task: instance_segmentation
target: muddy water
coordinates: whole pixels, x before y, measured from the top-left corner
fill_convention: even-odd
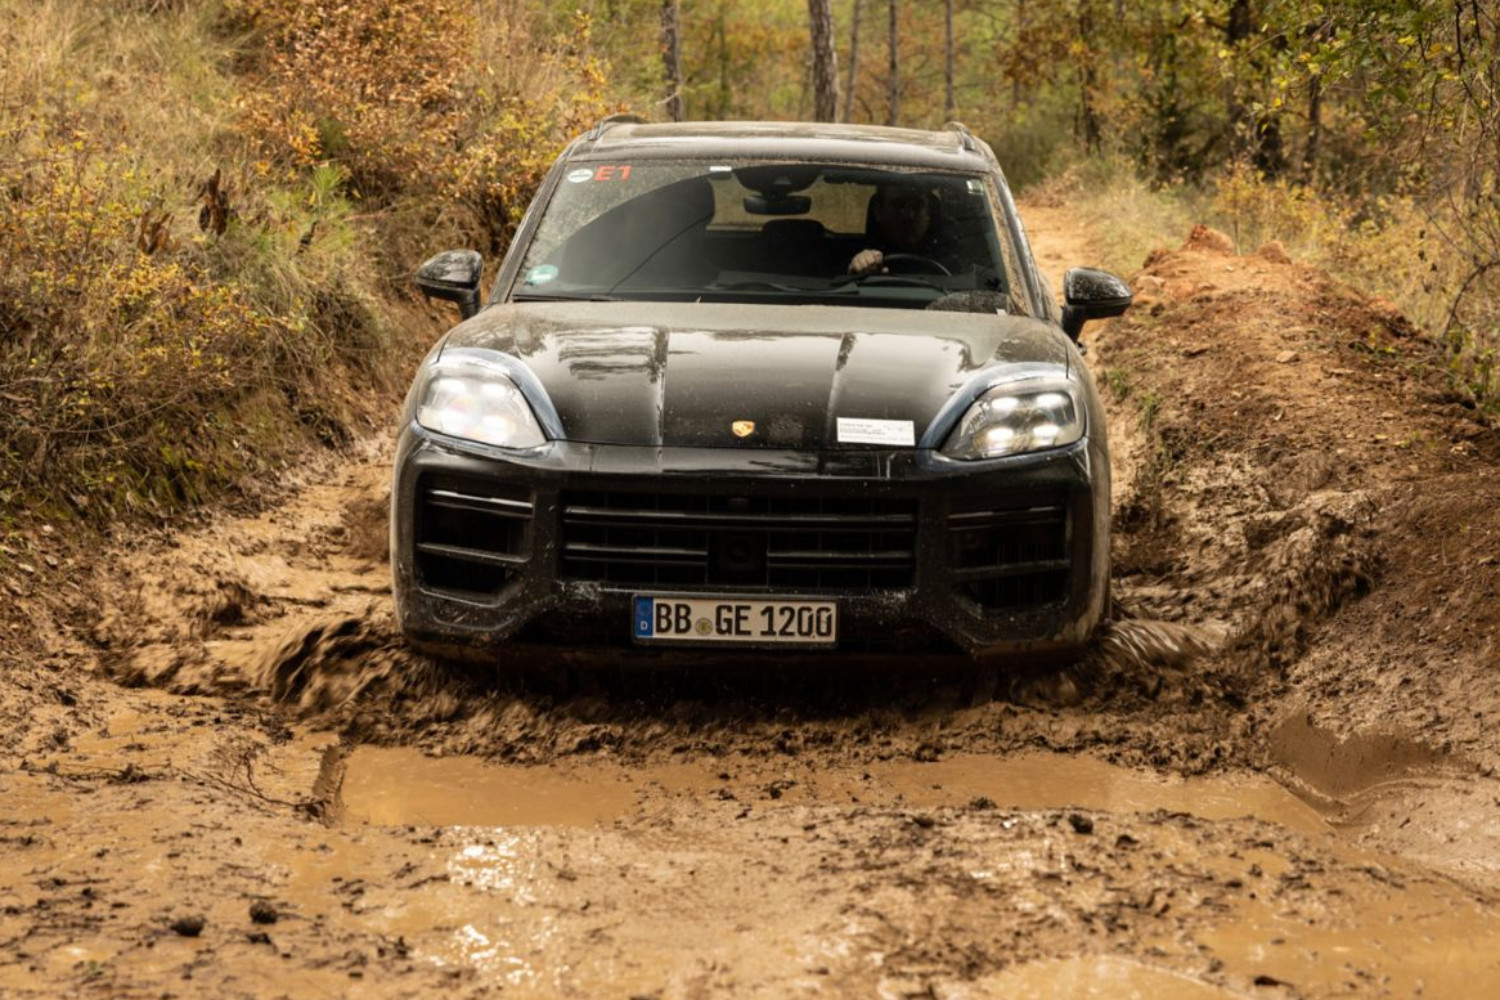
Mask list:
[[[1299,794],[1313,802],[1346,839],[1423,861],[1445,871],[1493,886],[1500,882],[1500,781],[1482,775],[1471,761],[1444,756],[1400,733],[1370,731],[1339,739],[1315,723],[1304,711],[1293,711],[1272,730],[1268,743],[1270,755]]]
[[[993,808],[1035,810],[1074,808],[1089,811],[1145,813],[1160,810],[1218,820],[1251,816],[1311,835],[1330,830],[1316,811],[1269,779],[1252,775],[1181,779],[1127,770],[1088,757],[1038,753],[1013,757],[961,756],[934,762],[879,762],[857,769],[768,770],[754,764],[703,763],[624,766],[612,763],[564,763],[540,767],[490,764],[474,758],[432,758],[412,749],[360,747],[348,759],[341,792],[343,820],[351,824],[469,826],[583,826],[623,818],[637,805],[665,797],[693,799],[726,792],[743,798],[748,787],[788,804],[846,803],[883,806],[958,807],[981,801]]]
[[[996,997],[1023,997],[1029,1000],[1226,1000],[1230,998],[1243,998],[1248,995],[1205,984],[1182,975],[1121,958],[1106,956],[1030,963],[949,991],[952,1000],[985,1000]]]
[[[1362,896],[1353,919],[1310,925],[1258,900],[1235,906],[1229,921],[1200,935],[1200,943],[1231,965],[1260,968],[1259,976],[1313,995],[1367,995],[1378,985],[1382,996],[1467,997],[1495,996],[1500,983],[1500,925],[1488,909],[1460,902],[1434,885],[1409,885],[1395,897]],[[1377,985],[1358,973],[1372,955],[1380,956],[1381,977]]]
[[[636,783],[629,773],[615,767],[589,776],[563,767],[499,767],[471,757],[433,758],[407,748],[359,747],[348,760],[341,791],[343,822],[356,825],[501,826],[588,826],[624,815],[635,802]]]
[[[885,761],[860,767],[797,771],[750,760],[715,760],[652,766],[586,759],[533,768],[427,756],[411,749],[360,747],[347,760],[341,793],[346,831],[442,826],[429,861],[450,894],[440,907],[371,893],[370,906],[388,932],[423,938],[423,928],[446,927],[441,937],[426,933],[424,955],[435,964],[479,969],[524,997],[564,988],[591,990],[625,982],[654,983],[592,956],[562,965],[561,924],[537,915],[590,899],[598,858],[626,858],[607,846],[622,836],[636,843],[618,875],[633,874],[632,899],[650,913],[655,895],[683,893],[677,912],[637,941],[643,961],[680,966],[685,954],[711,953],[726,917],[711,890],[682,874],[706,871],[732,894],[741,892],[736,871],[761,849],[744,837],[724,843],[722,823],[706,820],[717,804],[790,820],[806,832],[830,820],[830,809],[910,809],[917,815],[994,815],[1003,830],[1051,814],[1050,829],[1068,831],[1073,817],[1113,830],[1130,823],[1126,844],[1162,823],[1260,823],[1268,831],[1223,854],[1178,846],[1165,851],[1173,869],[1198,869],[1209,882],[1242,890],[1198,904],[1217,916],[1184,936],[1179,929],[1140,940],[1150,958],[1095,953],[1017,962],[988,977],[928,980],[934,996],[1202,1000],[1275,995],[1488,998],[1500,980],[1500,920],[1491,908],[1450,885],[1389,867],[1395,861],[1346,846],[1324,815],[1271,780],[1254,775],[1175,780],[1074,755],[961,756],[930,763]],[[860,952],[867,929],[838,916],[849,908],[837,891],[829,909],[805,902],[799,919],[790,916],[780,892],[761,884],[766,910],[741,912],[738,933],[767,921],[765,981],[789,959],[817,967]],[[1046,868],[1053,851],[1032,845],[967,866],[965,878],[984,884]],[[324,859],[297,879],[309,887],[372,867],[357,851]],[[859,996],[910,996],[908,979],[883,973]],[[882,902],[884,921],[902,909],[887,893],[866,889]],[[982,935],[982,917],[955,916],[955,924]],[[1282,846],[1281,836],[1309,837],[1307,848]],[[942,876],[931,873],[927,893],[945,893]],[[724,958],[744,966],[743,950],[731,947]],[[1309,861],[1306,851],[1326,852],[1324,861]],[[1130,882],[1128,866],[1113,877]]]
[[[360,906],[386,935],[406,935],[439,968],[473,968],[518,996],[631,989],[676,996],[646,969],[717,961],[760,983],[773,984],[787,967],[842,968],[848,985],[833,996],[909,997],[919,981],[935,996],[1205,1000],[1271,995],[1489,998],[1500,981],[1500,922],[1492,908],[1453,885],[1399,867],[1399,861],[1350,848],[1316,810],[1269,780],[1255,776],[1176,780],[1070,755],[975,756],[798,773],[747,760],[627,766],[605,759],[523,767],[424,756],[410,749],[361,747],[348,757],[342,789],[345,825],[339,850],[300,861],[290,893],[378,872],[381,828],[432,829],[430,850],[414,874],[438,883],[437,896],[412,896],[371,884]],[[1070,951],[1060,943],[1038,956],[1022,953],[988,976],[912,979],[889,960],[873,969],[848,966],[849,957],[870,953],[872,928],[893,923],[924,939],[956,934],[982,940],[1012,918],[1063,913],[1078,892],[1147,892],[1147,908],[1176,921],[1142,927],[1129,955]],[[946,832],[920,880],[883,885],[884,856],[901,837],[862,826],[886,809]],[[567,910],[594,905],[608,880],[617,879],[636,931],[622,931],[617,909],[597,918],[639,963],[624,963],[610,948],[570,952]],[[856,876],[837,876],[824,897],[829,848],[776,847],[825,831]],[[1158,850],[1145,872],[1101,848],[1138,841]],[[727,827],[718,809],[745,820],[752,812],[780,838]],[[1069,885],[1081,870],[1107,873],[1098,891]],[[788,996],[821,991],[816,977],[788,982]],[[982,885],[992,894],[969,906],[963,885]],[[814,896],[799,899],[786,880],[810,882]],[[995,832],[1023,831],[1018,843],[995,845]],[[1188,872],[1198,888],[1165,888]],[[1055,888],[1037,892],[1037,878],[1059,878]],[[943,854],[955,858],[952,872],[935,862]],[[1239,843],[1223,832],[1247,824]]]

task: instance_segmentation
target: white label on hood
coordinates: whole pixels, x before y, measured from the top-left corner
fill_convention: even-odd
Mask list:
[[[871,444],[904,447],[911,447],[915,444],[913,422],[907,421],[839,417],[837,421],[837,439],[839,443]]]

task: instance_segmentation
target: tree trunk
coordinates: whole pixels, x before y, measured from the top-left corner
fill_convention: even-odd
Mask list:
[[[1321,137],[1321,77],[1314,75],[1309,82],[1308,107],[1308,129],[1301,167],[1303,183],[1310,184],[1316,180],[1316,168]]]
[[[955,91],[955,49],[954,26],[954,0],[946,0],[945,7],[945,101],[944,108],[945,120],[951,121],[957,118]]]
[[[680,36],[680,13],[679,0],[662,0],[660,15],[661,25],[662,54],[665,88],[664,106],[667,116],[674,122],[682,122],[684,114]]]
[[[812,56],[812,71],[814,95],[814,120],[822,122],[832,122],[837,120],[838,108],[838,76],[831,5],[830,0],[808,0]]]
[[[1024,37],[1029,27],[1029,6],[1026,0],[1017,0],[1016,7],[1016,35]],[[1011,82],[1011,108],[1013,112],[1021,107],[1023,94],[1019,75],[1013,75]]]
[[[852,116],[854,97],[857,86],[857,75],[860,33],[860,23],[863,0],[855,0],[852,14],[848,82],[844,97],[843,121],[848,122],[852,120]]]
[[[1316,181],[1318,160],[1320,153],[1322,126],[1321,116],[1323,95],[1321,73],[1312,73],[1308,82],[1307,132],[1300,170],[1300,178],[1303,184],[1312,185]],[[1331,24],[1326,21],[1308,28],[1307,36],[1312,45],[1321,47],[1333,38]]]
[[[1246,153],[1248,124],[1248,113],[1244,102],[1242,90],[1244,85],[1240,77],[1243,67],[1236,62],[1233,71],[1226,81],[1226,111],[1230,140],[1230,148],[1237,160]],[[1224,29],[1226,49],[1238,60],[1240,47],[1249,39],[1252,28],[1250,0],[1231,0]]]
[[[1081,0],[1078,7],[1078,35],[1083,51],[1079,56],[1079,134],[1087,151],[1091,153],[1099,153],[1102,143],[1102,128],[1099,118],[1096,101],[1098,90],[1098,55],[1096,49],[1096,19],[1092,0]]]
[[[732,92],[730,66],[730,51],[727,38],[726,14],[721,4],[717,12],[716,28],[716,39],[718,47],[719,74],[718,87],[718,108],[713,117],[720,120],[728,118]]]
[[[895,126],[899,119],[900,88],[899,65],[899,33],[898,0],[888,0],[888,46],[889,60],[887,125]]]

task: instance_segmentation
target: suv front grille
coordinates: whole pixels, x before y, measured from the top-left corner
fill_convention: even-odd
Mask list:
[[[432,588],[487,594],[494,594],[515,576],[519,566],[526,561],[534,505],[529,490],[483,480],[448,476],[430,476],[417,483],[416,555],[419,578]]]
[[[988,611],[1008,610],[1065,600],[1068,594],[1070,562],[1068,555],[1069,521],[1065,496],[1040,497],[1025,505],[997,507],[990,503],[973,509],[954,509],[949,516],[949,531],[955,578],[963,595]]]
[[[862,497],[691,495],[621,492],[578,492],[562,496],[562,574],[565,579],[631,586],[706,588],[718,587],[757,588],[793,593],[902,589],[914,583],[917,516],[917,501]]]

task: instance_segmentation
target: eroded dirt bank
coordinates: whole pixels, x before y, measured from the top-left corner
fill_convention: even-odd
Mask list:
[[[504,681],[424,660],[402,649],[390,617],[385,558],[386,457],[379,446],[318,470],[269,511],[124,545],[87,580],[33,558],[34,573],[2,581],[30,622],[0,683],[0,995],[31,996],[1130,997],[1492,997],[1500,988],[1500,701],[1497,437],[1445,383],[1430,345],[1393,312],[1267,250],[1238,256],[1214,233],[1147,261],[1131,317],[1085,335],[1111,410],[1117,462],[1116,622],[1084,661],[1064,671],[997,677],[935,660],[898,672],[853,664],[622,674],[607,659],[509,665]],[[1036,207],[1027,216],[1047,263],[1086,263],[1087,246],[1062,213]]]

